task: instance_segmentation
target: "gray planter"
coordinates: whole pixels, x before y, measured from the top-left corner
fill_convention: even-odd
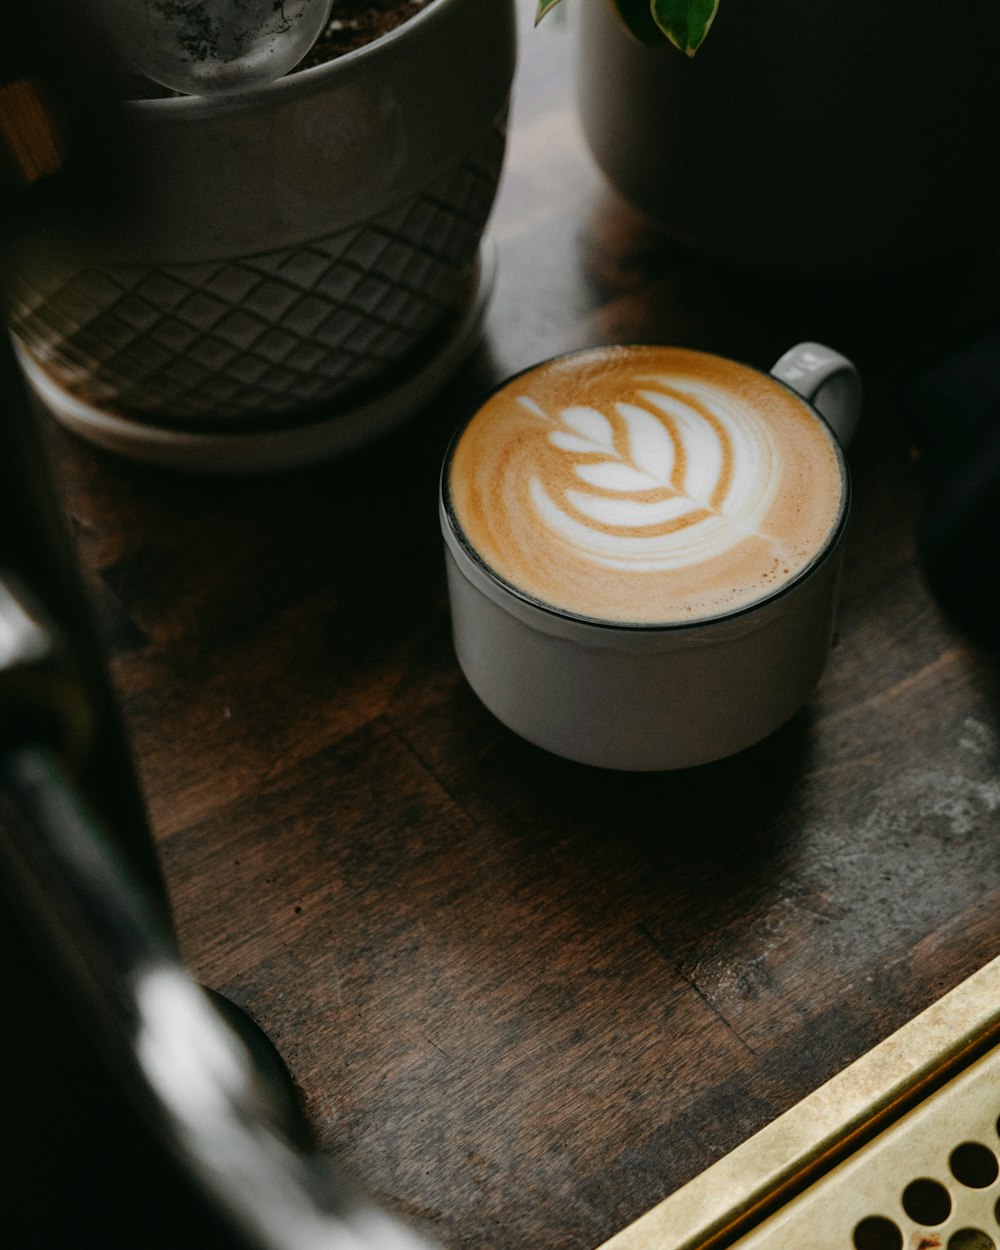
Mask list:
[[[407,404],[372,404],[383,391],[393,395],[442,351],[456,355],[453,335],[477,297],[478,253],[504,154],[506,111],[516,52],[512,0],[433,0],[426,9],[393,32],[358,51],[241,96],[140,101],[126,105],[142,196],[126,237],[97,240],[70,260],[47,239],[25,250],[15,274],[10,319],[36,387],[66,422],[116,449],[143,455],[143,445],[216,447],[225,433],[268,432],[259,456],[297,459],[340,448],[344,438],[313,440],[298,456],[289,426],[362,409],[380,419],[353,423],[347,442],[357,442],[404,414]]]

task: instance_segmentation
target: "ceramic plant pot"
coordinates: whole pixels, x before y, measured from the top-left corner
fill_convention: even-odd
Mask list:
[[[239,97],[181,97],[129,102],[125,109],[138,203],[125,232],[71,249],[41,238],[28,243],[15,270],[8,312],[30,380],[57,418],[112,449],[155,461],[199,468],[258,468],[316,458],[361,442],[406,417],[446,376],[472,344],[489,281],[480,260],[481,240],[500,174],[515,47],[513,0],[432,0],[425,10],[372,44]]]
[[[626,33],[608,0],[581,0],[579,95],[584,130],[595,158],[614,186],[677,241],[722,261],[765,272],[805,277],[850,277],[903,269],[974,244],[996,228],[993,192],[1000,169],[1000,145],[993,141],[1000,118],[1000,77],[993,66],[1000,41],[1000,6],[968,0],[950,8],[944,25],[934,0],[753,0],[722,0],[714,26],[694,59],[669,46],[649,49]]]

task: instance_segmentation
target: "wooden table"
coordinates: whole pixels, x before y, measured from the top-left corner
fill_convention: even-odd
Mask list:
[[[379,1198],[454,1249],[592,1247],[759,1128],[1000,951],[1000,805],[997,668],[947,623],[925,588],[913,548],[921,481],[898,404],[901,383],[935,350],[960,338],[995,306],[996,274],[952,269],[835,290],[740,276],[671,248],[607,191],[583,147],[573,105],[571,24],[554,15],[523,41],[507,169],[490,231],[500,265],[482,349],[440,397],[403,431],[347,459],[308,471],[242,480],[194,478],[136,467],[59,435],[60,483],[96,595],[187,962],[196,976],[242,1005],[276,1041],[302,1090],[322,1149],[356,1172]],[[679,775],[608,775],[546,756],[500,727],[465,686],[451,649],[435,492],[441,453],[455,424],[499,378],[555,352],[610,340],[650,338],[725,352],[766,367],[795,340],[818,337],[854,356],[866,375],[869,407],[852,458],[856,505],[837,638],[828,671],[809,709],[759,747],[723,763]]]

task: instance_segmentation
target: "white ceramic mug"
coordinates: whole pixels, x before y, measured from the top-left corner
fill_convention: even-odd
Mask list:
[[[464,675],[485,706],[505,724],[527,740],[573,761],[622,770],[662,770],[693,766],[729,756],[765,738],[805,704],[821,675],[829,652],[850,492],[847,466],[839,446],[834,447],[843,485],[839,512],[826,541],[799,575],[762,599],[725,614],[665,625],[595,621],[539,602],[499,577],[470,544],[456,516],[449,489],[449,468],[462,430],[450,447],[442,474],[440,500],[455,650]],[[844,444],[856,427],[862,394],[858,375],[851,362],[823,345],[804,342],[783,355],[771,372],[809,404],[817,421],[825,420]]]

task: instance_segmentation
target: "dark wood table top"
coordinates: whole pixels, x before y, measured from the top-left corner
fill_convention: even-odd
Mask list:
[[[900,387],[929,357],[995,312],[997,270],[954,268],[835,289],[743,276],[671,248],[606,189],[581,141],[573,102],[571,25],[554,17],[523,39],[506,173],[490,230],[500,266],[481,350],[418,419],[373,447],[312,470],[235,480],[192,477],[138,467],[58,435],[60,482],[98,605],[186,960],[194,974],[244,1007],[276,1041],[301,1088],[322,1149],[354,1171],[379,1198],[454,1249],[593,1247],[773,1118],[1000,951],[1000,752],[997,667],[949,624],[926,589],[914,548],[921,480],[899,404]],[[828,671],[810,707],[763,744],[731,760],[677,775],[608,775],[550,757],[501,728],[465,686],[451,649],[435,487],[443,449],[456,423],[501,377],[558,351],[615,340],[671,341],[730,354],[765,367],[800,338],[822,339],[855,357],[867,378],[868,409],[854,450],[855,507],[837,636]]]

